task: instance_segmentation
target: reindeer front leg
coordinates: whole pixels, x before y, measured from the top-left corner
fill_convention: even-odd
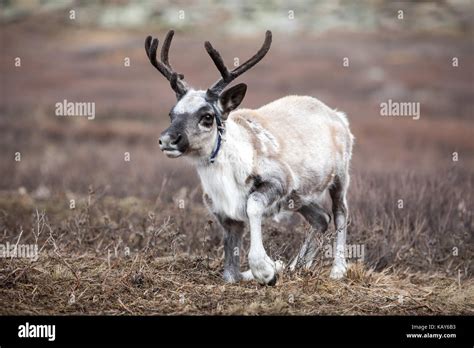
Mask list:
[[[263,215],[265,211],[278,196],[277,191],[274,186],[262,185],[260,189],[250,194],[247,203],[247,213],[249,221],[250,231],[250,248],[248,257],[251,274],[260,284],[275,285],[277,278],[277,273],[284,268],[281,261],[273,262],[267,254],[263,245],[261,229]],[[243,273],[248,276],[248,272]]]
[[[240,272],[240,252],[242,241],[242,236],[244,228],[244,224],[243,222],[217,216],[219,221],[224,230],[224,269],[223,278],[228,283],[234,283],[239,281],[243,278],[245,279]]]

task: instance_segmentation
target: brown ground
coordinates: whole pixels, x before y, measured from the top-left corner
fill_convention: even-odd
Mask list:
[[[243,106],[252,108],[290,93],[312,95],[348,114],[356,138],[349,203],[351,208],[349,243],[366,245],[365,265],[353,264],[346,280],[333,283],[327,276],[327,259],[321,258],[311,272],[283,275],[273,289],[253,284],[224,285],[221,280],[222,252],[220,231],[200,202],[201,191],[194,170],[182,160],[168,160],[157,150],[157,135],[167,124],[167,113],[175,100],[165,80],[149,66],[143,51],[143,39],[150,31],[162,38],[164,33],[152,28],[141,31],[98,30],[63,26],[58,19],[37,17],[3,25],[1,58],[2,92],[0,127],[0,242],[36,243],[44,247],[38,261],[0,258],[0,314],[98,313],[113,314],[191,313],[196,314],[317,314],[407,314],[474,313],[473,255],[474,245],[473,199],[474,135],[472,90],[474,53],[471,37],[455,34],[392,32],[366,33],[332,32],[291,37],[276,34],[270,55],[240,81],[248,83],[249,90]],[[203,48],[203,40],[210,39],[229,62],[237,54],[248,57],[263,38],[223,37],[199,31],[177,33],[170,59],[192,83],[207,87],[218,75]],[[308,227],[300,218],[284,224],[266,223],[266,246],[271,256],[288,261],[298,248]],[[421,102],[421,120],[379,117],[379,103],[388,99]],[[69,119],[54,117],[54,103],[63,101],[96,101],[96,120]],[[14,57],[22,56],[22,68],[14,68],[11,63]],[[452,68],[451,57],[460,56],[460,67]],[[350,56],[350,68],[342,68],[342,57]],[[132,67],[123,68],[123,57],[131,57]],[[13,162],[16,151],[22,152],[22,162]],[[69,209],[70,198],[77,200],[77,209]],[[131,162],[124,162],[123,152],[131,152]],[[399,198],[404,200],[404,209],[397,208]],[[460,155],[456,163],[451,159],[454,151]],[[177,206],[180,198],[186,203],[182,210]],[[124,254],[125,247],[130,248],[130,257]]]
[[[220,278],[221,260],[201,256],[180,255],[159,258],[139,256],[112,260],[110,266],[105,258],[99,258],[95,255],[85,254],[78,257],[63,257],[52,255],[32,264],[17,262],[14,266],[17,270],[11,268],[1,270],[7,274],[7,284],[0,289],[0,295],[3,301],[2,314],[96,314],[123,315],[184,314],[214,315],[219,314],[230,315],[281,314],[391,315],[474,314],[473,281],[469,280],[460,286],[453,280],[442,276],[400,272],[396,274],[385,272],[369,272],[356,263],[351,266],[346,280],[339,282],[330,280],[326,269],[318,276],[311,274],[283,275],[275,287],[264,287],[251,283],[225,286]]]
[[[221,279],[222,265],[222,249],[219,231],[200,204],[180,210],[159,201],[154,203],[133,198],[120,199],[92,194],[81,199],[77,208],[70,212],[59,200],[34,200],[28,195],[7,195],[0,203],[3,227],[10,231],[17,221],[31,221],[19,239],[10,238],[11,242],[37,243],[41,249],[38,261],[19,259],[0,260],[0,293],[3,314],[293,314],[474,314],[474,281],[468,277],[456,278],[435,270],[443,267],[427,266],[416,246],[424,237],[412,238],[416,247],[407,250],[403,228],[399,232],[397,245],[401,245],[396,256],[390,259],[391,267],[377,266],[382,271],[375,271],[368,266],[353,260],[347,278],[340,282],[329,280],[328,273],[331,260],[319,254],[312,270],[283,274],[275,287],[263,287],[253,282],[226,286]],[[267,224],[266,246],[273,257],[288,261],[296,252],[308,228],[301,222],[289,231],[276,224]],[[371,234],[367,249],[380,248],[378,239]],[[330,232],[321,242],[328,244],[331,240]],[[368,256],[368,261],[376,259],[372,250]],[[417,268],[426,269],[431,267],[432,271],[413,271]],[[378,261],[388,262],[385,253]],[[448,267],[460,267],[451,260]],[[372,230],[372,234],[383,234],[383,231]],[[50,219],[43,211],[49,211]]]

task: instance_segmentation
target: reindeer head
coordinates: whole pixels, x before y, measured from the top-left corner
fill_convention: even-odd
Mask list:
[[[152,65],[164,76],[168,79],[172,88],[176,92],[177,102],[170,112],[171,125],[161,133],[159,142],[161,150],[169,157],[175,158],[185,154],[197,157],[209,157],[210,162],[213,162],[220,148],[222,135],[224,131],[224,123],[230,112],[239,106],[245,95],[247,86],[242,83],[223,91],[235,79],[258,63],[266,54],[270,48],[272,36],[270,31],[267,31],[264,43],[258,52],[243,64],[231,71],[227,69],[219,52],[213,48],[209,42],[205,42],[205,48],[219,71],[222,77],[207,90],[196,90],[187,85],[182,74],[176,73],[172,68],[168,59],[168,54],[174,31],[170,30],[166,36],[161,51],[161,61],[157,60],[156,53],[158,46],[158,40],[148,36],[145,42],[145,50]]]

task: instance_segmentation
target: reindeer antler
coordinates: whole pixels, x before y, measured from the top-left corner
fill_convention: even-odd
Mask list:
[[[270,48],[272,40],[272,34],[270,31],[266,31],[265,40],[262,46],[258,52],[244,63],[230,72],[225,65],[220,53],[215,49],[214,49],[209,41],[204,42],[206,50],[221,74],[222,78],[215,82],[207,91],[214,96],[218,96],[225,88],[229,84],[240,75],[250,69],[255,65],[266,55]]]
[[[154,39],[150,36],[147,37],[145,41],[145,47],[146,53],[152,65],[164,76],[169,80],[172,88],[176,93],[177,97],[179,98],[187,92],[188,88],[186,82],[182,79],[184,79],[184,75],[175,72],[172,68],[169,62],[168,55],[172,39],[174,35],[174,31],[170,30],[167,34],[164,41],[161,51],[161,61],[158,61],[156,57],[156,53],[159,43],[158,39]]]

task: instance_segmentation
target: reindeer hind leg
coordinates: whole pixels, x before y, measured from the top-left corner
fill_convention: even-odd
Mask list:
[[[303,267],[309,269],[312,265],[317,252],[317,248],[316,233],[325,233],[331,220],[331,217],[316,201],[302,207],[298,211],[312,226],[311,232],[307,235],[298,255],[293,259],[290,265],[290,270],[298,269]]]

